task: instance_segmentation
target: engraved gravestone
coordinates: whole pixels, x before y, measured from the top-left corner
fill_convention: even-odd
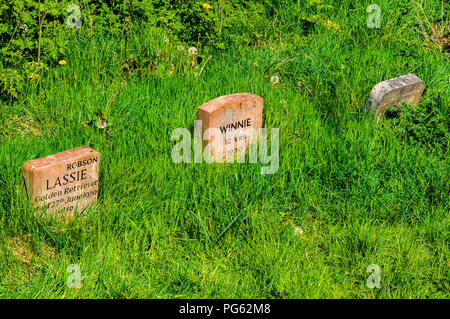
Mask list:
[[[203,137],[203,147],[207,146],[209,149],[205,148],[205,152],[219,159],[225,159],[231,156],[243,154],[251,143],[252,143],[262,124],[263,99],[256,95],[248,93],[237,93],[218,97],[200,106],[197,111],[197,120],[201,121],[202,128],[201,132]],[[206,133],[208,130],[210,134]]]
[[[77,211],[81,211],[97,200],[98,192],[98,182],[100,154],[91,148],[84,146],[26,162],[23,166],[22,171],[23,181],[33,207],[37,209],[45,208],[48,214],[52,214],[58,212],[62,212],[69,216]]]
[[[366,112],[377,117],[379,122],[381,120],[385,111],[392,105],[399,106],[401,101],[411,104],[417,103],[420,99],[424,90],[425,83],[420,78],[413,74],[406,75],[384,81],[377,84],[372,90],[366,102]]]

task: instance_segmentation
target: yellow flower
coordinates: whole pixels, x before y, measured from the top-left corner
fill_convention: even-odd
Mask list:
[[[31,73],[27,75],[28,78],[32,80],[34,80],[38,78],[39,76],[39,75],[35,73]]]
[[[59,64],[63,66],[64,65],[68,63],[64,60],[60,60],[59,63]]]
[[[204,3],[203,6],[203,8],[207,9],[211,9],[213,7],[208,3]]]
[[[323,25],[329,29],[329,30],[333,30],[335,32],[341,32],[340,27],[339,25],[329,20],[326,21],[328,22],[322,22],[322,26]]]

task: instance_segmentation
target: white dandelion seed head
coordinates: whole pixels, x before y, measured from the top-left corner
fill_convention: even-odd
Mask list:
[[[179,51],[183,51],[184,50],[184,46],[180,45],[178,45],[177,48]]]
[[[278,76],[275,75],[271,77],[270,81],[275,84],[279,83],[280,80]]]
[[[297,225],[294,229],[294,231],[295,235],[299,235],[303,234],[303,230],[299,227]]]
[[[164,42],[167,42],[165,43],[169,42],[169,39],[167,37],[164,37]]]
[[[103,129],[105,128],[107,124],[105,120],[104,122],[99,115],[98,117],[97,127],[99,127],[97,128]]]
[[[197,48],[193,47],[191,47],[188,49],[188,53],[191,55],[197,55],[198,53],[198,52]]]

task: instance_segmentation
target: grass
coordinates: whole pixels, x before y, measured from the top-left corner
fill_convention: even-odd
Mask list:
[[[123,78],[121,68],[123,40],[97,34],[91,39],[85,34],[74,35],[66,66],[52,68],[34,81],[28,81],[26,93],[18,99],[0,105],[0,297],[5,298],[449,298],[449,173],[448,134],[442,144],[434,144],[434,131],[420,139],[409,134],[393,119],[378,123],[364,114],[366,99],[372,87],[380,81],[413,72],[426,82],[426,90],[418,107],[438,109],[444,116],[444,127],[448,133],[449,75],[448,54],[439,50],[417,25],[422,13],[412,3],[408,12],[398,11],[394,1],[380,1],[384,13],[381,30],[365,27],[367,1],[356,4],[344,0],[329,19],[340,26],[341,33],[316,25],[310,33],[298,38],[276,33],[276,23],[269,43],[253,47],[232,47],[222,53],[215,53],[200,76],[153,75],[149,72]],[[178,127],[193,128],[197,107],[210,99],[235,92],[251,92],[264,98],[263,128],[281,127],[281,100],[285,100],[290,124],[281,137],[279,170],[274,175],[260,175],[261,164],[173,164],[170,157],[172,147],[171,132]],[[86,144],[101,153],[99,201],[86,215],[64,224],[34,217],[20,186],[20,170],[23,162]],[[163,30],[137,27],[128,49],[138,55],[154,52],[163,45]],[[80,264],[83,287],[71,289],[66,284],[69,264]],[[369,264],[378,264],[381,270],[381,289],[369,289],[366,284]],[[96,114],[104,112],[123,81],[124,86],[110,107],[107,132],[95,128]],[[426,13],[439,8],[440,3],[422,2]],[[281,82],[274,87],[270,82],[271,75],[280,75]],[[300,234],[295,232],[296,226],[304,231]]]

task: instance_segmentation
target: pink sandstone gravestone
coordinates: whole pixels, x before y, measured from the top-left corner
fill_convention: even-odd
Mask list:
[[[62,212],[67,216],[73,215],[76,212],[80,212],[86,208],[92,203],[97,200],[98,194],[98,183],[100,154],[91,148],[84,146],[26,162],[23,166],[22,173],[25,188],[30,198],[30,202],[35,209],[46,209],[47,214],[53,214],[57,212]]]
[[[256,95],[248,93],[237,93],[219,97],[209,101],[198,108],[197,113],[197,120],[202,120],[202,137],[207,129],[216,129],[216,134],[211,134],[209,139],[203,139],[203,147],[210,143],[210,155],[225,159],[231,156],[243,154],[255,137],[262,125],[263,99]]]

